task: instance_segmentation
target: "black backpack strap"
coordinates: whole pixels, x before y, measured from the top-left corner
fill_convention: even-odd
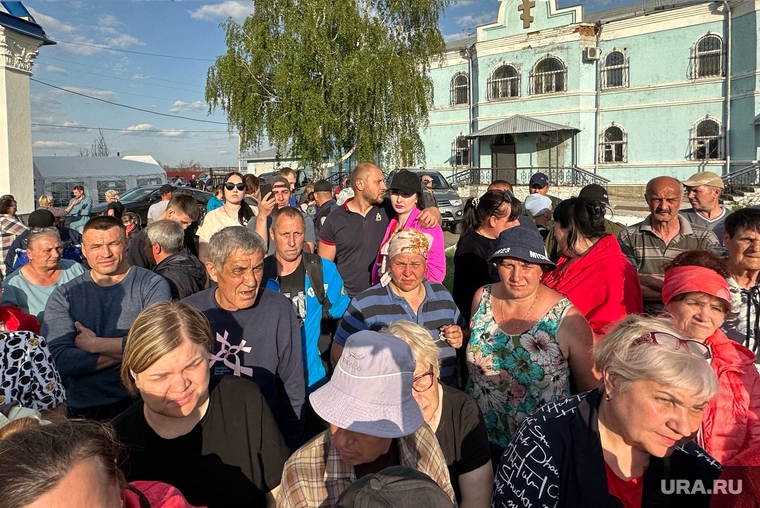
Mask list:
[[[275,255],[264,257],[264,262],[262,279],[262,283],[265,288],[268,280],[272,279],[277,280],[278,278],[278,274],[277,269],[276,260]]]
[[[141,491],[128,483],[126,489],[136,494],[138,497],[140,505],[140,508],[151,508],[150,502],[147,498]]]
[[[303,255],[304,266],[311,285],[315,292],[315,295],[322,307],[322,315],[323,319],[331,319],[329,312],[331,304],[325,292],[321,257],[315,254],[304,252]]]

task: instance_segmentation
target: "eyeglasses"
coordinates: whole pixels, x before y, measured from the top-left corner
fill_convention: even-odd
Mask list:
[[[636,339],[632,344],[639,345],[643,343],[651,343],[676,350],[680,348],[686,348],[692,353],[705,359],[711,359],[711,353],[709,347],[702,343],[694,340],[687,340],[681,339],[671,334],[663,332],[649,332],[644,335]]]
[[[224,185],[227,190],[231,191],[236,188],[237,188],[238,191],[244,191],[246,188],[246,184],[241,182],[241,183],[226,182]]]
[[[412,386],[414,391],[420,393],[424,392],[431,388],[434,380],[432,366],[429,371],[414,378]]]

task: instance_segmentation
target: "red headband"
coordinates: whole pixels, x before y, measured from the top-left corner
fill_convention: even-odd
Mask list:
[[[662,296],[664,304],[667,305],[675,296],[692,292],[701,292],[724,300],[730,304],[731,298],[729,288],[726,280],[713,270],[698,266],[681,266],[668,270],[665,275],[662,290]]]

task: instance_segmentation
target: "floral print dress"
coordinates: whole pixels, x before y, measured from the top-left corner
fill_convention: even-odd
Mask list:
[[[493,316],[491,301],[491,285],[485,285],[477,312],[472,319],[472,331],[467,351],[467,361],[469,376],[466,392],[474,398],[483,413],[490,441],[501,447],[507,446],[517,428],[525,418],[545,404],[556,402],[570,395],[569,384],[569,365],[561,350],[556,334],[563,317],[572,305],[566,297],[560,300],[527,331],[511,336],[499,328]]]

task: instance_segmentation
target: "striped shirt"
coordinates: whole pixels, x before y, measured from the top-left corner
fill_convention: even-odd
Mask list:
[[[651,222],[651,215],[649,215],[642,222],[623,229],[617,236],[623,253],[636,268],[639,274],[664,275],[663,267],[680,253],[691,250],[698,249],[710,250],[719,246],[717,238],[713,232],[700,226],[689,223],[683,216],[679,215],[680,231],[667,245],[652,229]]]
[[[465,329],[464,321],[451,295],[442,284],[423,280],[426,295],[416,313],[403,297],[395,294],[389,286],[375,285],[353,298],[334,337],[336,343],[344,345],[349,336],[359,331],[369,329],[376,331],[396,321],[404,319],[411,321],[429,330],[433,338],[440,349],[441,381],[449,386],[458,387],[456,367],[456,350],[444,340],[439,340],[439,327],[456,324]]]
[[[341,460],[340,455],[332,440],[331,432],[327,430],[296,451],[285,463],[281,483],[281,488],[277,502],[278,508],[312,508],[331,507],[335,505],[342,492],[357,480],[354,467]],[[396,439],[393,444],[398,447],[400,465],[425,473],[455,502],[455,498],[444,456],[436,436],[427,425],[423,424],[414,434]]]

